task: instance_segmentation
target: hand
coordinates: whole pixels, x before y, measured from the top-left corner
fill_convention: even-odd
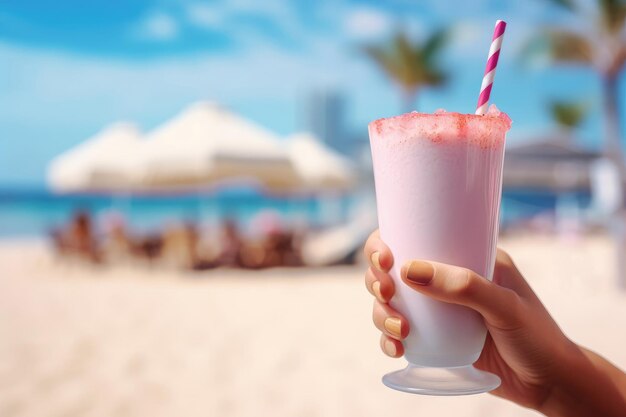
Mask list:
[[[587,365],[590,361],[582,349],[565,336],[520,273],[509,256],[503,250],[498,250],[493,281],[488,281],[468,269],[440,263],[414,260],[402,266],[401,275],[403,283],[423,294],[443,302],[466,306],[475,310],[483,316],[488,332],[484,348],[475,366],[479,369],[494,373],[501,378],[503,384],[491,393],[521,405],[542,411],[558,409],[552,403],[557,392],[572,388],[563,382],[574,377],[572,372],[579,372],[594,378],[599,378],[597,372]],[[382,241],[377,230],[369,237],[364,250],[370,266],[365,275],[366,288],[376,297],[373,309],[373,320],[376,327],[382,332],[381,347],[386,354],[392,357],[400,357],[404,354],[402,341],[410,331],[408,321],[388,304],[394,293],[394,284],[388,272],[394,264],[392,252]],[[604,394],[613,392],[609,388]]]

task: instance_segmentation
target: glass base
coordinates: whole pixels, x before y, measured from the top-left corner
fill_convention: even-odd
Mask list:
[[[447,396],[476,394],[491,391],[498,387],[501,382],[500,378],[494,374],[476,369],[472,365],[449,368],[437,368],[425,367],[409,364],[406,368],[385,375],[382,380],[387,387],[401,391],[414,394]]]

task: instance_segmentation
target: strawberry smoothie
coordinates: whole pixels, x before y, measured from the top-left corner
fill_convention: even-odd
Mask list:
[[[411,113],[375,121],[368,125],[374,170],[380,236],[393,252],[395,262],[391,273],[396,285],[396,294],[390,304],[410,321],[410,334],[404,342],[406,359],[413,365],[450,368],[471,365],[479,356],[485,340],[486,330],[481,317],[475,312],[464,307],[435,301],[408,288],[399,278],[401,266],[407,261],[414,259],[431,260],[465,267],[491,280],[495,261],[501,191],[501,184],[505,136],[511,125],[509,117],[492,106],[484,116],[437,111],[433,114]]]

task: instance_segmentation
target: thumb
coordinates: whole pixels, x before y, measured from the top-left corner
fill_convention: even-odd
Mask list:
[[[465,306],[477,311],[484,317],[485,321],[499,327],[514,327],[519,317],[517,313],[520,305],[520,297],[512,290],[493,283],[469,269],[441,263],[413,260],[405,264],[401,270],[402,280],[411,288],[434,299],[445,302]]]

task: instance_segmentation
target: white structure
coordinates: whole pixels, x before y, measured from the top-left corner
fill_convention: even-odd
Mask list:
[[[137,179],[142,186],[161,188],[174,187],[192,187],[230,180],[248,180],[272,188],[285,188],[294,186],[299,180],[278,138],[269,131],[242,118],[212,103],[199,102],[190,106],[178,115],[148,134],[141,153],[141,160],[138,166]]]
[[[47,180],[52,189],[61,192],[73,192],[91,190],[102,191],[123,190],[131,188],[135,159],[141,142],[140,133],[136,126],[130,123],[116,123],[104,129],[94,136],[58,156],[52,160],[48,167]]]
[[[350,187],[356,183],[356,171],[352,162],[348,160],[337,152],[331,149],[311,134],[307,133],[300,133],[292,136],[287,139],[287,146],[290,159],[296,170],[301,180],[302,189],[309,190],[340,189],[345,189]]]
[[[266,129],[242,118],[213,103],[199,102],[192,105],[141,138],[139,131],[134,125],[127,123],[114,124],[54,159],[49,168],[48,179],[52,189],[64,192],[87,191],[148,191],[152,190],[191,189],[228,182],[243,181],[264,186],[273,190],[292,192],[299,191],[332,194],[336,191],[345,190],[355,184],[357,175],[354,164],[310,134],[301,133],[282,140]]]
[[[555,135],[529,140],[515,145],[507,146],[505,157],[503,176],[503,188],[508,189],[518,187],[531,188],[561,192],[571,190],[590,189],[590,165],[600,157],[599,153],[585,149],[578,145],[569,137]]]
[[[363,246],[367,238],[378,226],[377,221],[375,197],[371,195],[360,200],[351,214],[348,222],[331,228],[307,235],[302,244],[302,258],[306,265],[312,266],[331,265],[344,262],[353,259],[358,259],[362,251]]]
[[[602,158],[593,162],[590,167],[590,174],[592,197],[590,213],[596,217],[601,219],[608,220],[617,214],[621,208],[624,195],[619,169],[614,162],[606,158]]]

